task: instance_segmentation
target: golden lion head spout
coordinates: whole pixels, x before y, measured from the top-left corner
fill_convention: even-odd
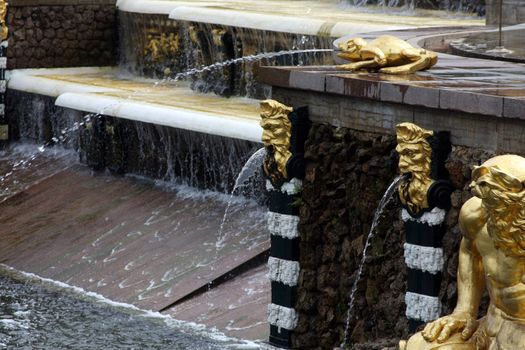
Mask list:
[[[267,176],[275,183],[281,182],[288,177],[286,166],[288,161],[292,155],[290,147],[291,130],[292,126],[288,116],[294,109],[274,100],[267,99],[260,103],[261,111],[261,125],[263,129],[262,140],[264,145],[267,150],[268,154],[263,164],[264,170]]]
[[[397,145],[396,150],[399,154],[399,169],[402,174],[411,174],[411,178],[407,181],[404,181],[399,187],[399,194],[402,204],[413,214],[417,214],[423,209],[428,208],[427,192],[433,180],[430,178],[431,170],[432,149],[428,139],[434,134],[433,131],[424,129],[412,123],[400,123],[396,127]]]
[[[482,200],[481,204],[487,216],[487,231],[494,241],[494,245],[508,256],[525,257],[525,158],[515,155],[503,155],[492,158],[473,170],[471,187],[474,195]]]

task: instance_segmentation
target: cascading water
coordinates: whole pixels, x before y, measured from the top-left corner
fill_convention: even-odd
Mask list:
[[[223,218],[221,224],[219,228],[218,238],[216,244],[216,249],[219,250],[224,247],[225,239],[226,237],[223,236],[224,226],[226,222],[234,195],[236,190],[243,186],[245,186],[247,182],[253,178],[257,171],[260,171],[262,168],[262,163],[267,153],[264,147],[256,151],[248,160],[243,167],[239,173],[237,177],[233,188],[230,195],[230,198],[226,207]]]
[[[434,0],[344,0],[343,3],[352,6],[361,8],[368,7],[373,9],[378,7],[385,10],[387,9],[398,8],[404,11],[405,14],[415,11],[417,9],[426,9],[441,10],[449,12],[455,12],[459,14],[466,14],[473,13],[482,16],[485,12],[485,5],[484,1],[474,0],[476,1],[466,0],[453,1],[449,0],[440,1]]]
[[[352,286],[349,298],[347,316],[346,324],[343,343],[341,344],[341,348],[345,349],[349,342],[349,336],[350,338],[349,330],[352,317],[352,313],[355,301],[355,294],[362,276],[367,257],[367,252],[379,221],[384,209],[393,196],[397,189],[398,184],[407,176],[405,175],[400,175],[394,179],[385,192],[375,212],[369,233],[367,237],[358,271]]]

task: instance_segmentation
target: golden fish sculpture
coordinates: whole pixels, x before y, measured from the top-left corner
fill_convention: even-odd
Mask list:
[[[353,63],[338,65],[339,68],[352,71],[364,69],[369,70],[379,70],[379,72],[389,74],[410,74],[419,71],[428,69],[437,63],[437,54],[431,51],[414,47],[405,41],[396,37],[388,35],[382,35],[372,41],[368,42],[361,38],[354,38],[341,43],[338,46],[339,50],[338,57]]]

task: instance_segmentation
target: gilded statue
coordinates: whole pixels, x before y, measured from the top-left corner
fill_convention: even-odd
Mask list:
[[[273,183],[277,183],[281,182],[288,177],[286,166],[292,155],[290,148],[291,129],[292,125],[287,115],[293,111],[292,108],[273,100],[268,99],[260,102],[261,111],[261,120],[260,124],[263,129],[262,140],[267,152],[267,156],[263,163],[263,167],[266,175],[270,177]]]
[[[426,130],[412,123],[405,122],[397,125],[396,128],[397,145],[396,150],[399,154],[399,169],[402,174],[411,174],[410,178],[401,182],[398,189],[400,199],[403,204],[411,214],[418,214],[423,210],[429,207],[427,195],[429,189],[433,182],[430,176],[431,172],[431,167],[432,149],[427,139],[433,135],[433,131]]]
[[[400,350],[514,350],[525,349],[525,158],[515,155],[501,155],[490,159],[473,170],[471,187],[474,197],[468,200],[462,207],[459,219],[460,227],[463,235],[459,255],[458,278],[458,300],[454,311],[449,315],[427,324],[423,331],[410,338],[408,342],[400,342]],[[488,290],[491,299],[487,315],[479,320],[475,320],[485,286]]]
[[[8,30],[6,22],[7,16],[7,7],[8,5],[6,1],[0,0],[0,40],[3,41],[7,40],[8,34]]]
[[[177,54],[180,50],[180,39],[179,34],[171,33],[167,34],[163,33],[152,32],[147,35],[147,43],[144,50],[144,54],[150,57],[152,62],[158,62],[163,59],[165,60],[170,58]]]
[[[341,51],[337,56],[341,58],[352,62],[352,63],[340,65],[337,67],[347,70],[353,71],[363,69],[379,69],[379,72],[390,74],[410,74],[414,72],[431,68],[437,61],[437,54],[431,51],[414,47],[405,41],[393,36],[387,35],[383,35],[370,42],[368,42],[361,38],[354,38],[341,43],[338,46]]]

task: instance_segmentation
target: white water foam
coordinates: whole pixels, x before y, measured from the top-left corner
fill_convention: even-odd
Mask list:
[[[260,349],[259,345],[252,341],[236,339],[228,336],[214,328],[211,329],[202,324],[174,319],[169,315],[165,315],[155,311],[141,309],[134,305],[111,300],[98,293],[87,291],[85,289],[78,287],[59,281],[39,276],[35,274],[18,270],[10,266],[4,264],[0,264],[0,275],[2,269],[10,273],[13,277],[31,282],[35,282],[55,287],[64,291],[72,293],[88,299],[117,309],[135,313],[139,316],[163,321],[169,327],[177,328],[178,330],[200,335],[222,343],[233,342],[236,344],[224,344],[225,348],[232,349]]]

